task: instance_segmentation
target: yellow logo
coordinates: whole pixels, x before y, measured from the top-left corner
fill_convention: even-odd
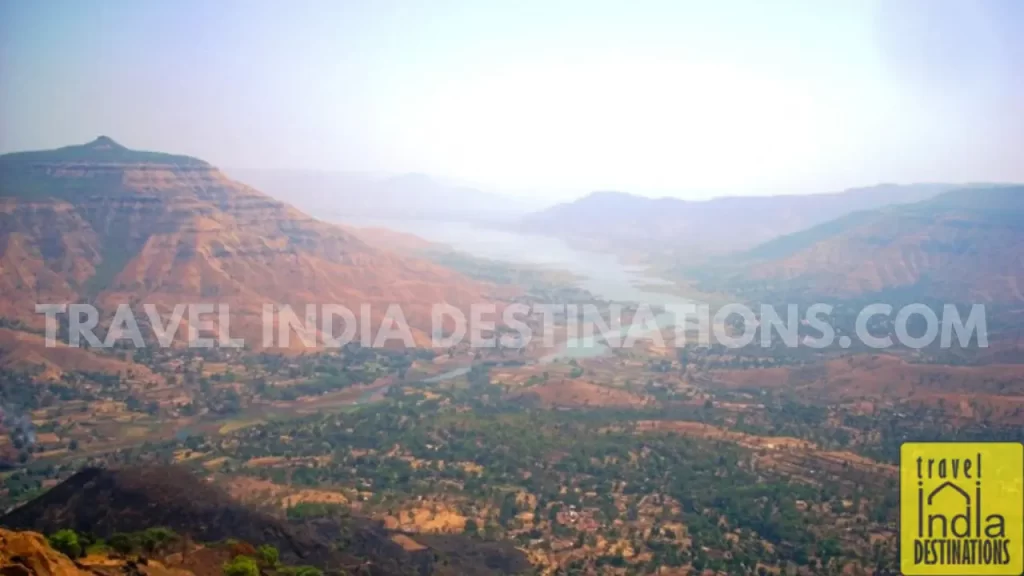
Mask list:
[[[902,573],[908,575],[952,575],[956,576],[1007,575],[1020,576],[1024,571],[1024,451],[1024,443],[925,443],[907,442],[901,446],[900,473],[900,560]]]

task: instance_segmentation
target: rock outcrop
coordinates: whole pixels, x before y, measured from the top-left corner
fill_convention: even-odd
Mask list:
[[[0,574],[7,576],[93,576],[91,572],[81,569],[68,557],[52,548],[44,536],[36,532],[26,531],[13,531],[0,528]]]

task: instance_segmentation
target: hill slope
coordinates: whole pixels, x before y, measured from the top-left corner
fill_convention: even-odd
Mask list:
[[[510,546],[478,544],[462,538],[443,566],[438,559],[439,549],[425,547],[408,552],[379,524],[354,517],[293,522],[243,506],[218,487],[195,476],[185,469],[173,466],[152,466],[109,470],[94,468],[82,470],[41,496],[0,518],[0,525],[15,529],[52,533],[65,528],[106,538],[116,533],[138,532],[153,527],[167,527],[198,542],[215,542],[234,538],[255,545],[269,544],[277,548],[285,563],[314,565],[326,570],[354,570],[366,565],[372,574],[387,575],[424,574],[493,574],[516,573],[527,566],[522,555]]]
[[[735,258],[730,266],[705,271],[707,284],[732,291],[792,297],[856,297],[875,294],[897,293],[956,302],[1014,303],[1024,301],[1024,186],[970,188],[952,191],[920,203],[853,214],[761,245]]]
[[[88,144],[46,151],[0,155],[0,318],[41,329],[43,318],[34,308],[37,302],[94,302],[109,311],[122,302],[151,302],[167,308],[179,303],[214,302],[230,304],[232,314],[231,333],[258,344],[262,325],[259,313],[264,302],[303,305],[308,302],[337,303],[356,309],[364,302],[374,306],[375,320],[381,318],[388,304],[398,302],[421,338],[428,329],[430,304],[445,302],[462,307],[482,299],[485,287],[441,267],[370,247],[344,228],[323,223],[250,187],[231,180],[208,163],[189,157],[130,150],[103,136]]]
[[[921,184],[902,186],[885,184],[873,187],[847,190],[841,193],[760,197],[725,197],[702,201],[687,201],[675,198],[650,198],[618,192],[597,192],[571,203],[561,204],[523,218],[522,226],[531,231],[572,238],[603,242],[607,248],[662,248],[670,251],[693,249],[703,253],[720,253],[749,248],[767,240],[825,222],[851,212],[926,199],[955,187],[947,184]]]

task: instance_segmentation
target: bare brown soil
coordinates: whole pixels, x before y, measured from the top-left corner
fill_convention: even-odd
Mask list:
[[[623,389],[604,386],[583,380],[575,379],[569,379],[552,382],[530,387],[517,393],[517,395],[528,396],[536,399],[542,406],[572,408],[621,406],[626,407],[637,407],[649,404],[653,400]]]
[[[712,384],[729,388],[797,389],[809,399],[862,405],[869,412],[873,406],[899,404],[941,406],[954,418],[976,419],[983,413],[993,421],[1024,424],[1024,364],[996,364],[980,366],[954,366],[934,364],[915,364],[897,356],[880,354],[876,355],[860,355],[828,361],[823,366],[712,370],[705,375]]]

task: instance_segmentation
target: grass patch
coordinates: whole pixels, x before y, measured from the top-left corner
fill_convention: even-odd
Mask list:
[[[221,426],[217,433],[221,434],[229,434],[241,430],[245,428],[264,423],[264,419],[254,418],[252,419],[239,419],[230,421]]]

